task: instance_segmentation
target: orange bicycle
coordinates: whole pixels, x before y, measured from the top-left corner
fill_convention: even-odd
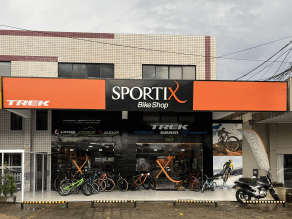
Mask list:
[[[105,182],[105,186],[101,186],[101,191],[112,191],[115,187],[115,182],[110,178],[109,178],[107,173],[104,173],[104,174],[93,182],[96,183],[97,181],[98,185],[104,185],[104,181]]]
[[[139,189],[141,185],[147,190],[151,189],[150,188],[154,190],[156,189],[156,184],[154,180],[150,174],[151,173],[147,173],[145,174],[140,174],[136,176],[132,176],[128,182],[129,187],[133,190],[137,190]]]
[[[197,192],[201,190],[201,183],[199,178],[197,177],[202,173],[198,172],[196,176],[194,176],[196,173],[190,175],[188,178],[191,177],[192,180],[190,184],[189,189],[190,191],[194,191]]]

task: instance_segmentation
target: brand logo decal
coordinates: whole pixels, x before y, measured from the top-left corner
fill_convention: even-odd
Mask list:
[[[12,106],[14,105],[19,106],[23,105],[21,106],[50,106],[47,104],[51,101],[37,100],[5,100],[9,102],[8,106]]]
[[[174,81],[176,85],[176,87],[174,91],[172,87],[134,87],[130,88],[125,86],[116,86],[112,88],[112,99],[115,100],[124,100],[128,95],[132,100],[136,101],[140,101],[137,106],[139,108],[159,108],[164,109],[168,108],[169,104],[168,103],[164,103],[158,102],[157,101],[168,101],[174,98],[177,102],[182,104],[187,102],[187,100],[181,100],[177,97],[176,92],[178,91],[179,87],[179,86],[178,82]],[[154,101],[156,102],[144,102],[140,100],[149,101]],[[169,94],[170,91],[170,96]]]
[[[184,125],[158,125],[154,124],[152,125],[151,125],[153,130],[154,130],[158,128],[158,130],[179,130],[184,129],[182,130],[187,130],[187,126],[189,126],[188,124]]]
[[[138,134],[143,134],[141,135],[146,134],[155,134],[154,131],[136,131],[133,133]]]
[[[186,136],[189,132],[189,130],[183,130],[182,133],[183,136]]]

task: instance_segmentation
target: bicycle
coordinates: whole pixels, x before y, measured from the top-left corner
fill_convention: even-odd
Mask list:
[[[209,189],[207,190],[212,189],[210,190],[215,191],[215,189],[217,185],[214,181],[213,183],[213,180],[211,176],[210,178],[206,175],[205,174],[206,180],[207,181],[203,182],[203,185],[201,190],[202,194],[205,190]]]
[[[194,191],[196,192],[200,191],[201,187],[201,185],[200,178],[197,177],[201,174],[199,173],[198,172],[196,176],[194,176],[195,174],[196,173],[190,175],[191,179],[192,177],[192,182],[190,184],[189,189],[190,191]]]
[[[114,179],[113,179],[117,186],[120,191],[127,191],[128,189],[128,183],[121,175],[119,171],[118,175],[115,176]]]
[[[150,188],[154,190],[156,189],[156,184],[154,180],[150,174],[151,173],[142,174],[144,173],[135,176],[132,176],[128,182],[129,186],[132,190],[138,190],[142,184],[143,188],[144,186],[144,189],[149,190]]]
[[[105,180],[99,180],[99,181],[98,183],[97,176],[98,176],[97,172],[93,172],[95,173],[91,173],[91,174],[88,178],[88,182],[92,185],[93,189],[93,194],[97,194],[100,191],[104,191],[106,187],[106,183]]]
[[[239,149],[240,143],[240,142],[238,138],[234,136],[229,136],[229,134],[232,134],[226,131],[221,131],[220,137],[218,142],[219,146],[223,146],[227,148],[229,150],[233,152],[237,151],[238,147]]]
[[[79,180],[73,179],[67,179],[62,181],[58,189],[58,193],[63,196],[66,196],[73,193],[77,194],[80,190],[81,190],[83,194],[87,196],[91,195],[94,189],[90,183],[84,178],[83,174],[82,174]]]
[[[104,173],[103,175],[99,177],[96,181],[98,184],[98,185],[102,185],[102,182],[104,179],[105,183],[105,188],[102,190],[100,191],[104,191],[108,192],[112,191],[115,187],[115,182],[110,178],[109,178],[107,173]]]
[[[224,173],[222,177],[223,179],[223,184],[227,184],[226,183],[229,177],[229,173],[227,169],[229,168],[225,168],[224,171]]]

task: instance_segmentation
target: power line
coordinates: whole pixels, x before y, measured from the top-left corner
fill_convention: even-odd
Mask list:
[[[291,48],[287,50],[282,52],[274,61],[268,64],[267,62],[267,64],[264,68],[259,71],[247,79],[248,80],[252,78],[257,75],[263,71],[267,68],[268,68],[264,73],[259,79],[259,80],[268,72],[278,59],[284,55],[286,53],[291,50]]]
[[[266,63],[275,56],[281,51],[287,47],[287,46],[291,44],[292,41],[289,42],[289,43],[282,48],[276,53],[268,59],[258,66],[252,70],[240,77],[235,80],[238,80],[244,77],[257,69]]]
[[[244,61],[264,61],[266,60],[247,59],[233,58],[229,58],[221,56],[210,56],[198,55],[190,53],[183,53],[167,51],[166,50],[150,49],[141,47],[129,46],[121,44],[118,44],[106,42],[96,41],[86,39],[71,37],[64,36],[52,33],[52,32],[41,31],[37,31],[20,28],[6,25],[0,24],[0,26],[26,31],[35,32],[41,32],[44,34],[45,34],[53,36],[66,38],[89,42],[102,44],[116,46],[127,48],[137,49],[142,50],[157,52],[162,52],[172,54],[185,55],[190,56],[209,57],[213,59],[226,59]],[[253,48],[248,48],[251,49]],[[237,51],[240,52],[242,51]]]

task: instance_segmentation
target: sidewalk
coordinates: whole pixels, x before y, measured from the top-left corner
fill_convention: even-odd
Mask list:
[[[183,191],[166,191],[144,190],[143,188],[139,191],[130,191],[122,192],[118,190],[115,190],[111,192],[100,192],[97,194],[93,194],[89,196],[83,195],[81,191],[77,194],[71,194],[67,196],[61,196],[58,192],[54,191],[36,192],[35,197],[32,197],[32,192],[25,193],[24,201],[80,201],[103,200],[125,200],[148,201],[162,201],[185,200],[203,200],[226,201],[237,201],[235,196],[236,190],[232,189],[218,189],[214,191],[209,190],[204,192],[204,193],[187,190]],[[16,199],[17,202],[21,202],[21,193],[16,193],[17,198]],[[267,198],[262,200],[272,200]]]
[[[137,202],[136,208],[134,208],[133,203],[96,203],[94,208],[91,208],[91,202],[70,202],[67,210],[64,204],[25,204],[22,211],[19,203],[15,204],[0,204],[0,219],[14,219],[31,218],[42,219],[49,218],[68,219],[66,218],[75,219],[100,218],[103,219],[154,219],[159,218],[163,219],[194,218],[206,218],[231,219],[235,218],[239,219],[250,218],[282,218],[280,219],[292,218],[292,204],[287,204],[285,208],[280,204],[251,204],[243,207],[237,202],[219,202],[216,208],[214,204],[198,203],[194,204],[184,203],[178,203],[174,208],[172,202]]]

